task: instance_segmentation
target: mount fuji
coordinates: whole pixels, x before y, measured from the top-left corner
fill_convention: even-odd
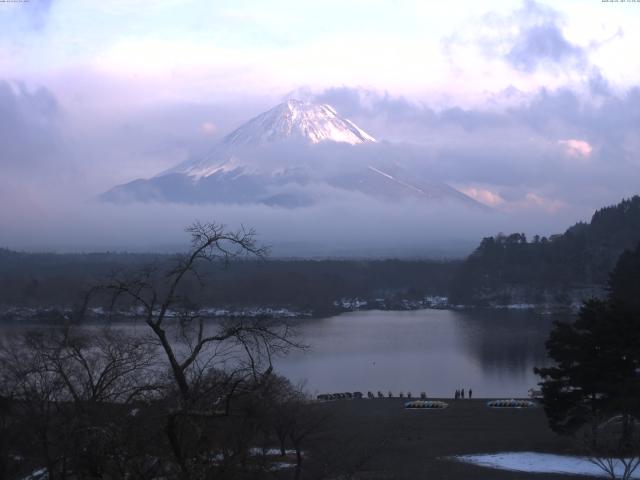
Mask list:
[[[442,182],[418,176],[405,170],[397,159],[373,137],[347,119],[340,116],[331,105],[289,100],[250,120],[226,136],[203,157],[185,161],[148,179],[139,179],[113,188],[101,195],[102,200],[119,203],[156,201],[178,203],[268,204],[291,208],[313,205],[329,197],[354,194],[386,200],[418,199],[431,202],[462,204],[483,209],[488,208]]]

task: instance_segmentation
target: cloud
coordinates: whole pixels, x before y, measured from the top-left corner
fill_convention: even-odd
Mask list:
[[[604,76],[599,68],[593,68],[590,73],[588,81],[589,88],[591,95],[610,96],[612,93],[611,85],[608,80]]]
[[[513,203],[514,208],[543,208],[547,211],[561,211],[558,204],[520,200],[530,191],[543,198],[557,199],[568,205],[598,207],[638,193],[636,179],[640,166],[637,150],[640,140],[635,126],[640,124],[640,88],[634,87],[622,93],[606,88],[607,80],[596,70],[574,89],[567,87],[554,90],[543,88],[533,93],[516,92],[518,101],[512,102],[513,92],[509,91],[496,95],[491,103],[473,108],[446,108],[437,110],[427,105],[403,97],[361,88],[337,87],[318,93],[315,98],[332,103],[336,108],[378,138],[417,145],[403,151],[402,161],[433,177],[467,188],[490,191],[505,200],[503,207]],[[593,81],[599,82],[598,93],[593,93]],[[590,160],[576,165],[575,159]]]
[[[11,83],[5,80],[0,80],[0,128],[3,140],[0,144],[0,165],[5,173],[14,171],[48,167],[50,158],[58,149],[60,141],[58,128],[61,117],[61,112],[56,98],[48,89],[41,87],[31,91],[22,83]]]
[[[53,3],[53,0],[30,0],[24,3],[24,8],[30,27],[35,30],[40,30],[44,28],[49,19],[51,7]]]
[[[505,201],[500,195],[490,190],[481,188],[473,187],[463,187],[458,189],[477,201],[489,206],[495,207],[500,205],[504,203]]]
[[[0,232],[0,244],[12,248],[32,250],[85,251],[108,250],[175,251],[186,247],[185,226],[196,220],[222,222],[234,229],[242,225],[253,227],[258,231],[260,244],[271,245],[273,256],[368,257],[456,257],[468,254],[482,237],[501,231],[523,231],[529,234],[539,233],[547,235],[564,229],[567,223],[566,218],[550,221],[533,208],[523,213],[487,213],[454,205],[414,201],[392,202],[377,200],[356,192],[347,192],[325,187],[328,201],[310,207],[289,209],[259,205],[193,205],[154,203],[135,203],[125,207],[113,204],[81,201],[74,197],[46,196],[32,199],[28,208],[21,207],[19,211],[6,204],[0,204],[0,218],[4,227]],[[332,197],[331,192],[341,194]]]
[[[473,52],[477,52],[490,61],[496,59],[501,60],[516,71],[527,74],[533,74],[539,70],[583,70],[588,64],[589,48],[578,44],[570,40],[565,33],[565,17],[558,10],[533,0],[524,0],[521,7],[509,12],[491,12],[484,15],[475,23],[464,30],[444,38],[442,42],[443,49],[453,63],[459,64],[458,57],[467,60],[473,60]]]
[[[564,88],[553,91],[542,89],[532,98],[528,104],[516,109],[512,109],[510,113],[516,120],[528,126],[546,137],[577,138],[589,143],[591,147],[597,146],[601,157],[611,164],[616,164],[630,160],[629,152],[624,152],[623,147],[630,137],[637,137],[637,127],[640,123],[640,87],[636,86],[618,94],[610,93],[596,101],[590,101],[571,89]]]
[[[36,34],[41,34],[49,22],[53,0],[27,0],[25,1],[16,1],[2,2],[0,13],[0,23],[4,27],[0,31],[0,38],[4,36],[10,39],[14,35],[19,32],[23,35]]]
[[[586,61],[585,51],[580,47],[569,42],[564,36],[560,28],[554,24],[544,24],[526,28],[515,40],[511,48],[505,57],[512,65],[518,69],[526,71],[532,71],[541,65],[550,64],[563,66],[569,64],[582,67]]]
[[[312,97],[314,101],[331,104],[337,108],[341,114],[366,126],[372,125],[373,135],[383,139],[416,142],[420,137],[420,130],[424,133],[425,127],[441,129],[448,127],[458,127],[468,131],[485,128],[503,126],[509,121],[505,116],[487,109],[452,107],[448,107],[438,110],[422,102],[412,101],[401,95],[397,96],[360,87],[353,88],[344,86],[328,88]],[[381,131],[375,130],[378,125]]]
[[[562,18],[557,11],[531,0],[526,0],[522,8],[514,13],[511,18],[512,22],[517,26],[513,34],[504,33],[502,48],[507,47],[503,58],[516,68],[523,71],[530,72],[542,66],[576,67],[581,68],[587,63],[587,53],[586,49],[568,40],[562,30]]]
[[[520,202],[521,205],[527,208],[541,208],[551,213],[555,213],[562,209],[567,208],[566,204],[562,201],[557,199],[549,198],[544,197],[534,192],[528,192],[525,196],[523,201]]]
[[[592,146],[587,142],[582,140],[572,139],[566,140],[559,140],[558,143],[564,147],[566,154],[572,157],[581,158],[588,158],[591,154],[593,150]]]
[[[218,129],[217,125],[215,123],[208,121],[202,123],[200,127],[200,131],[205,135],[210,136],[216,133]]]

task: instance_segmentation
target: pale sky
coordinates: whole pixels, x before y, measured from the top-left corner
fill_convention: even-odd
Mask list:
[[[532,3],[460,1],[450,5],[419,1],[336,1],[215,1],[141,0],[137,1],[31,0],[27,3],[9,3],[0,5],[0,66],[3,76],[53,85],[57,94],[69,96],[75,86],[82,92],[88,87],[74,84],[73,80],[103,78],[101,86],[121,101],[206,101],[246,94],[280,95],[304,85],[316,89],[343,85],[376,89],[413,98],[462,103],[484,99],[488,93],[511,87],[526,91],[581,82],[594,67],[619,89],[636,84],[640,73],[640,55],[635,54],[640,40],[640,6],[633,3],[605,3],[595,0]],[[576,50],[552,59],[546,49],[556,48],[551,37],[546,45],[534,38],[526,38],[527,29],[557,27],[560,40]],[[510,50],[523,48],[522,55],[533,54],[547,59],[530,67],[509,59]]]

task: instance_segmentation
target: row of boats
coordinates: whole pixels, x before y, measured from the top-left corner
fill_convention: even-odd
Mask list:
[[[335,393],[319,394],[316,398],[321,401],[344,399],[360,399],[365,397],[362,392],[357,391],[355,392],[347,392]],[[379,391],[375,394],[368,390],[367,395],[367,399],[382,398],[394,398],[393,392],[389,391],[386,395]],[[403,393],[405,392],[400,392],[398,397],[412,399],[413,397],[412,392]],[[428,397],[425,392],[421,392],[419,398],[424,400]]]
[[[500,399],[487,402],[487,406],[493,408],[530,408],[536,405],[534,402],[527,400],[505,399]],[[404,403],[405,408],[410,409],[424,409],[426,408],[437,409],[448,408],[448,403],[442,401],[428,400],[415,400]]]
[[[533,401],[518,399],[495,399],[487,402],[487,406],[493,408],[528,408],[533,407],[537,404]],[[418,408],[435,408],[440,409],[449,407],[447,402],[435,400],[427,400],[426,392],[422,392],[419,399],[409,401],[404,404],[405,408],[411,409]],[[317,400],[322,401],[349,399],[361,399],[365,397],[362,392],[357,391],[355,392],[346,392],[322,394],[317,395]],[[367,398],[371,399],[378,398],[395,398],[390,390],[387,396],[383,395],[379,390],[375,396],[370,390],[367,394]],[[409,391],[406,395],[401,391],[398,397],[411,399],[412,395]]]

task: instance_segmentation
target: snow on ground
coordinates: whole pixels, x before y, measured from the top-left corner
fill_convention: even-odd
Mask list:
[[[602,469],[584,457],[571,456],[531,452],[501,452],[503,453],[467,455],[452,457],[456,460],[485,467],[507,470],[534,473],[550,473],[584,475],[603,477],[609,476]],[[636,469],[631,478],[640,480],[640,469]],[[619,476],[622,471],[622,465],[618,464],[616,469]]]
[[[31,474],[26,477],[25,477],[21,480],[45,480],[48,478],[47,471],[44,467],[40,469],[34,470]]]
[[[271,470],[283,470],[297,467],[296,466],[295,459],[296,451],[293,449],[286,449],[284,458],[281,456],[281,452],[279,448],[270,447],[270,448],[250,447],[248,452],[251,457],[257,457],[264,456],[271,459],[274,457],[281,457],[281,461],[272,461],[266,466]],[[212,460],[217,463],[223,462],[225,457],[221,452],[212,456]],[[300,452],[303,457],[305,452]]]
[[[280,456],[281,452],[279,448],[268,448],[264,449],[257,447],[253,447],[249,449],[250,455],[255,455],[276,456]],[[285,449],[285,455],[295,455],[296,451],[292,449]]]

